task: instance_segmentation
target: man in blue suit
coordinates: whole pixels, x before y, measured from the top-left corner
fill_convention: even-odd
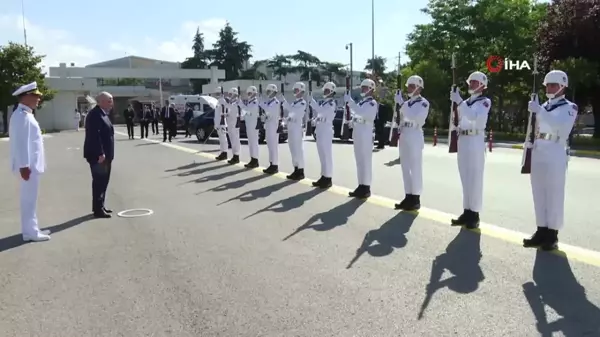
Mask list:
[[[112,162],[114,158],[114,128],[109,118],[109,113],[113,107],[113,96],[107,92],[102,92],[96,97],[97,104],[88,114],[86,118],[86,124],[84,148],[84,157],[90,166],[92,177],[92,196],[93,198],[92,209],[94,217],[99,218],[110,218],[112,211],[104,207],[106,192],[110,177]]]

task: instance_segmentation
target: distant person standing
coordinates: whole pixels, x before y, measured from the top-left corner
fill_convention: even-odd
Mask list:
[[[158,135],[159,133],[159,126],[160,112],[158,108],[153,106],[152,109],[152,117],[151,126],[153,133],[153,135]]]
[[[10,119],[9,125],[11,166],[13,173],[18,174],[20,182],[20,205],[22,237],[24,241],[46,241],[50,239],[49,231],[40,230],[38,226],[37,211],[37,203],[40,177],[44,172],[46,167],[43,138],[40,127],[33,114],[33,109],[37,107],[42,96],[41,92],[37,88],[37,83],[33,82],[16,90],[12,95],[18,97],[19,102]]]
[[[125,119],[129,139],[134,139],[134,121],[135,115],[133,109],[131,105],[130,104],[126,110],[125,110],[123,114]]]
[[[75,109],[74,119],[75,123],[76,131],[79,131],[80,127],[81,117],[81,115],[78,109]]]
[[[173,136],[173,130],[176,126],[177,117],[175,109],[173,103],[168,106],[163,107],[161,113],[161,117],[163,124],[163,142],[167,142],[167,133],[168,135],[168,139],[171,143]]]
[[[191,136],[191,134],[189,128],[189,124],[191,120],[193,117],[194,112],[192,108],[190,106],[186,111],[184,116],[184,120],[185,138],[187,138]],[[199,106],[198,109],[199,111]]]
[[[113,96],[107,92],[101,92],[96,99],[98,104],[88,113],[86,120],[86,127],[84,147],[84,157],[89,164],[92,176],[92,209],[94,217],[99,218],[110,218],[112,210],[105,208],[106,191],[108,186],[114,157],[114,128],[109,118],[109,113],[113,106]]]
[[[140,125],[141,139],[148,138],[148,134],[150,121],[152,117],[150,111],[148,107],[144,107],[141,113],[140,118]]]

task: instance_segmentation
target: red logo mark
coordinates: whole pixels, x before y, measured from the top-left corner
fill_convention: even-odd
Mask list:
[[[491,54],[486,61],[486,66],[487,68],[490,73],[497,73],[501,71],[504,67],[504,58],[499,56],[492,55]]]

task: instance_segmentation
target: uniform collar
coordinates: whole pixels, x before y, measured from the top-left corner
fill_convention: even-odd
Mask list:
[[[548,102],[550,105],[555,104],[565,99],[565,95],[560,95],[562,96],[555,97],[551,99],[550,98]]]
[[[418,95],[413,96],[408,100],[412,102],[415,101],[422,99],[422,97],[420,94]]]
[[[21,103],[19,103],[18,106],[18,108],[20,108],[27,113],[32,113],[33,110],[27,106]]]
[[[471,95],[470,98],[472,100],[477,98],[481,96],[483,94],[481,93],[475,93]]]

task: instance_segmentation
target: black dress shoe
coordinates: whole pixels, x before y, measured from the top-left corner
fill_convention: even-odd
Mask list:
[[[112,213],[113,213],[113,211],[109,209],[105,208],[103,208],[103,210],[104,212],[109,214]]]
[[[94,218],[109,218],[113,217],[109,214],[103,211],[98,211],[100,212],[94,212],[93,214]]]
[[[250,169],[257,168],[259,167],[259,164],[258,159],[254,158],[251,158],[250,162],[249,162],[243,166]]]
[[[238,164],[240,162],[239,155],[233,155],[231,159],[228,162],[228,164],[233,165]]]
[[[523,240],[523,246],[526,248],[537,248],[539,247],[547,240],[546,237],[548,234],[548,228],[544,227],[537,227],[537,229],[535,233],[529,238]]]
[[[215,159],[218,161],[226,160],[228,155],[227,156],[227,152],[221,152]]]
[[[461,215],[456,219],[452,219],[451,221],[451,225],[454,226],[460,226],[465,225],[470,214],[470,211],[466,209],[465,209]]]

